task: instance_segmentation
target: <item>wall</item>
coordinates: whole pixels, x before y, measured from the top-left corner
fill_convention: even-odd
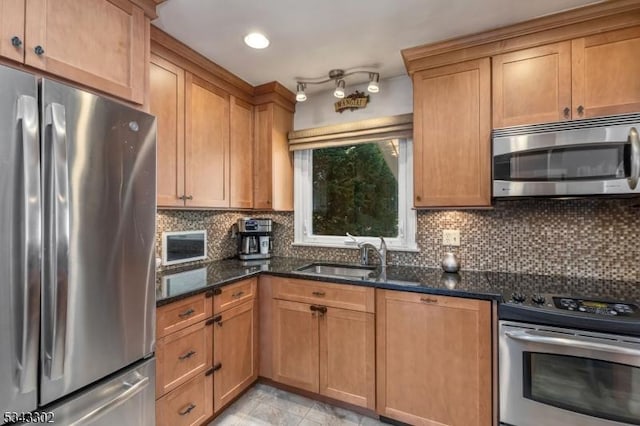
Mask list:
[[[306,102],[297,102],[294,120],[294,130],[298,130],[325,126],[329,125],[375,118],[404,114],[413,112],[412,84],[410,78],[405,75],[382,80],[379,82],[380,92],[375,94],[370,94],[370,101],[365,109],[335,113],[334,104],[338,99],[333,96],[333,89],[317,93],[309,94]],[[346,95],[350,94],[357,90],[367,93],[368,83],[346,87]],[[332,87],[327,82],[327,87]]]
[[[525,200],[496,202],[493,210],[459,211],[427,210],[418,212],[418,230],[417,241],[420,253],[390,253],[389,262],[393,264],[417,265],[437,268],[445,250],[440,244],[443,229],[459,229],[461,233],[461,246],[457,249],[463,269],[529,273],[552,275],[558,274],[579,277],[591,277],[640,281],[639,243],[640,239],[640,201],[624,200]],[[158,231],[207,228],[209,237],[209,256],[211,260],[232,257],[235,253],[235,242],[231,237],[231,224],[247,213],[229,212],[165,211],[158,212]],[[357,250],[293,247],[293,213],[256,213],[261,217],[271,217],[274,221],[274,254],[319,260],[357,262]]]

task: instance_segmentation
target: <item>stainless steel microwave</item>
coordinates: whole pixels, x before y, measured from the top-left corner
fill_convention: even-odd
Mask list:
[[[195,231],[162,232],[162,265],[166,266],[203,260],[207,259],[207,235],[206,230],[199,230]]]
[[[493,131],[493,196],[499,198],[544,196],[549,197],[562,197],[604,195],[640,195],[640,113],[564,122],[498,129]]]

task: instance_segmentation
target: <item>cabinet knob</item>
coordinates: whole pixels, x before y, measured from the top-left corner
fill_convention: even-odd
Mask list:
[[[581,118],[583,116],[584,112],[584,107],[581,105],[579,105],[577,109],[578,114]]]
[[[570,116],[570,109],[569,107],[565,107],[563,111],[564,115],[564,118],[569,118]]]
[[[34,48],[34,53],[35,51],[36,55],[41,56],[45,53],[44,49],[39,45]]]
[[[22,40],[17,36],[13,36],[11,40],[11,43],[14,47],[19,48],[22,44]]]
[[[421,201],[421,196],[416,196],[416,201]]]

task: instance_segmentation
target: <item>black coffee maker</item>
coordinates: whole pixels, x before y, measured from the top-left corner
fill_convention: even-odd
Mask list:
[[[271,257],[272,247],[272,220],[264,218],[239,218],[236,224],[236,232],[238,243],[238,257],[243,260],[248,260],[267,259]]]

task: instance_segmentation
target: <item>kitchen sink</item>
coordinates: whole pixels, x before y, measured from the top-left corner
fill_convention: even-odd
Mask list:
[[[298,272],[324,276],[341,277],[361,279],[375,278],[376,267],[372,266],[373,267],[358,265],[330,264],[329,263],[312,263],[314,264],[307,265],[297,269]]]

